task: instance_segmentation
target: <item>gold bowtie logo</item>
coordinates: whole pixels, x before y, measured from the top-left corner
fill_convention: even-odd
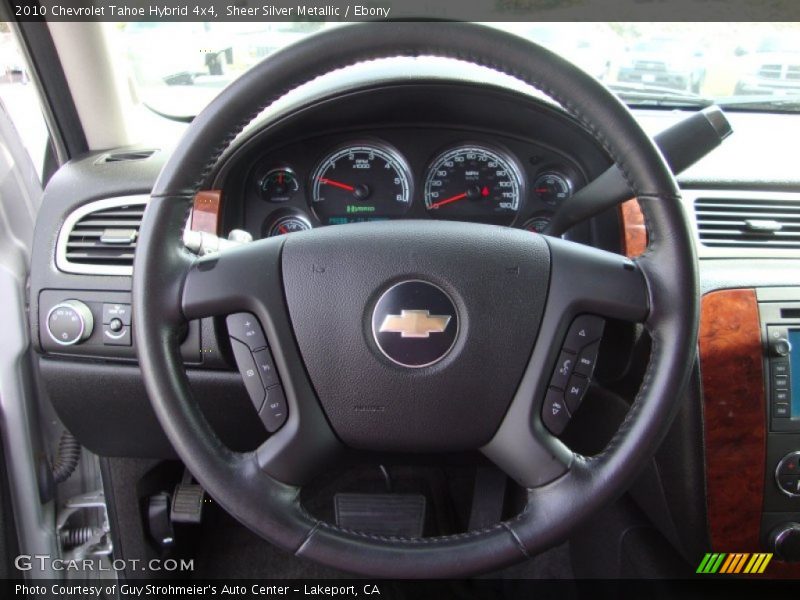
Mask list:
[[[400,315],[387,315],[379,328],[379,332],[400,333],[402,338],[429,338],[431,333],[440,333],[444,332],[451,319],[451,316],[443,315],[430,315],[429,310],[402,310]]]

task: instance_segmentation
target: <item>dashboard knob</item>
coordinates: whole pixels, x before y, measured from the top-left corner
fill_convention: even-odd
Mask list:
[[[94,322],[92,313],[88,306],[79,300],[68,300],[55,305],[48,313],[46,323],[48,334],[58,344],[66,346],[77,344],[89,338],[93,330]]]
[[[770,351],[773,356],[780,357],[787,357],[790,353],[792,348],[791,344],[787,338],[783,337],[779,337],[771,340],[770,343]]]
[[[778,559],[787,562],[795,562],[800,561],[800,524],[792,522],[779,525],[770,533],[768,540],[768,545]]]

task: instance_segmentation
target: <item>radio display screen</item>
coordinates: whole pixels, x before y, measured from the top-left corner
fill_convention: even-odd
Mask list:
[[[790,372],[791,396],[790,417],[793,419],[800,419],[800,329],[790,329],[788,332],[789,341],[793,350],[790,355]]]

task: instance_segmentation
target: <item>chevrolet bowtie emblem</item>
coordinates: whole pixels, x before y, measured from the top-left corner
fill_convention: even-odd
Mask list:
[[[431,333],[440,333],[444,332],[451,319],[451,316],[445,315],[430,315],[429,310],[402,310],[400,315],[387,315],[384,319],[379,329],[380,333],[400,333],[402,338],[429,338]]]

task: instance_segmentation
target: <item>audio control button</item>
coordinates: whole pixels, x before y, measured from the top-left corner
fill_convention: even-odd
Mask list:
[[[775,377],[782,375],[789,375],[789,365],[788,361],[784,360],[771,360],[771,366],[772,376]]]
[[[792,497],[800,497],[800,451],[795,451],[785,455],[778,464],[775,473],[776,482],[780,490],[785,494]]]
[[[789,405],[786,403],[776,403],[773,407],[773,418],[789,418],[790,414]]]
[[[259,322],[252,314],[246,313],[236,313],[228,316],[226,319],[229,335],[234,338],[245,344],[252,350],[257,350],[267,346],[266,339]]]

